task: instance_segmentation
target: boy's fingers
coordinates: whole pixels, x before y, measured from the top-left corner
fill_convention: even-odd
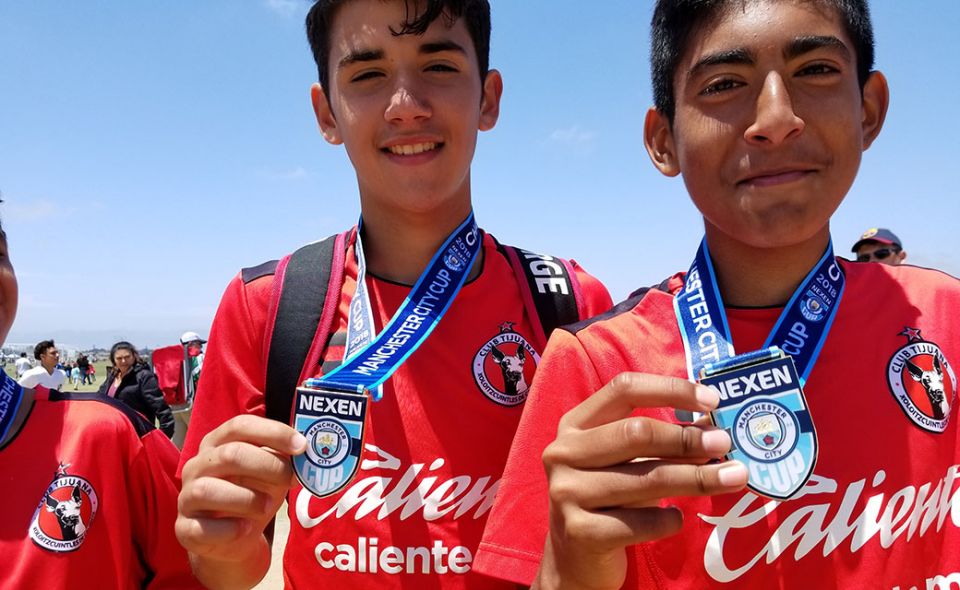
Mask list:
[[[177,538],[183,547],[192,553],[203,556],[208,556],[215,552],[221,552],[227,547],[227,556],[231,552],[235,542],[252,532],[252,523],[248,520],[240,518],[193,518],[179,517],[175,525]],[[218,555],[219,558],[225,557]]]
[[[290,470],[289,461],[285,456],[269,449],[242,442],[228,442],[228,443],[206,449],[186,463],[183,470],[183,480],[186,482],[203,476],[227,478],[234,480],[241,479],[252,482],[261,482],[252,487],[260,489],[283,486],[288,479]]]
[[[661,498],[707,496],[733,492],[743,488],[747,482],[747,471],[744,465],[734,461],[705,465],[679,464],[660,461],[641,461],[622,465],[607,470],[575,471],[561,474],[551,479],[550,486],[551,501],[556,504],[571,503],[588,510],[651,506],[656,504]]]
[[[263,520],[267,515],[268,504],[273,505],[267,494],[220,479],[209,477],[202,477],[192,482],[181,491],[178,501],[180,513],[188,517],[206,516],[212,518],[224,518],[243,517]]]
[[[238,441],[268,448],[287,455],[294,455],[302,453],[306,447],[306,439],[298,432],[288,425],[264,417],[244,414],[232,418],[219,426],[204,437],[200,445],[200,451],[230,442]]]
[[[546,465],[559,464],[582,468],[601,468],[635,460],[639,458],[669,458],[686,459],[717,458],[727,453],[732,445],[727,432],[708,426],[673,424],[646,417],[630,417],[586,430],[568,430],[547,447],[543,456]]]
[[[621,373],[594,394],[565,414],[560,423],[560,433],[569,428],[587,429],[627,417],[637,408],[665,407],[702,412],[707,412],[715,408],[719,400],[718,394],[711,388],[682,379],[642,373]]]

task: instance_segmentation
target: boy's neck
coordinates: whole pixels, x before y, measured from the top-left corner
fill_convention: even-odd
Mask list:
[[[466,219],[470,211],[468,207],[465,211],[449,211],[442,214],[418,215],[389,214],[381,215],[367,211],[363,211],[363,247],[368,272],[380,278],[406,285],[414,285],[421,275],[436,252],[453,231]],[[480,271],[483,252],[482,248],[467,279],[475,278]]]
[[[707,241],[721,295],[726,306],[739,307],[773,307],[785,305],[803,280],[823,254],[829,242],[829,226],[825,226],[816,235],[801,243],[783,247],[757,248],[735,240],[707,224]]]

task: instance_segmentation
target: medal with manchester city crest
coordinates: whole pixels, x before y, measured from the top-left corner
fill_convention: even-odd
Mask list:
[[[717,285],[705,239],[686,277],[684,286],[673,302],[684,346],[690,378],[716,390],[720,399],[718,406],[710,415],[711,421],[730,435],[732,446],[726,458],[744,463],[748,471],[748,488],[755,493],[775,500],[788,500],[796,495],[812,475],[818,455],[818,438],[803,388],[829,332],[844,289],[845,277],[836,262],[831,244],[791,297],[760,350],[737,355],[734,350],[722,300]]]
[[[319,378],[308,379],[296,390],[293,425],[307,440],[306,453],[292,458],[294,470],[300,483],[315,496],[324,497],[338,492],[347,485],[359,469],[369,400],[378,401],[383,397],[383,384],[426,339],[442,318],[463,285],[480,251],[480,232],[471,213],[437,251],[397,312],[379,334],[375,334],[373,314],[365,286],[365,264],[361,237],[362,221],[357,233],[356,250],[358,266],[357,288],[349,307],[347,342],[343,364]]]
[[[721,363],[705,367],[700,382],[717,390],[720,396],[719,406],[711,414],[712,423],[731,434],[732,446],[727,458],[743,462],[748,468],[750,489],[764,496],[777,499],[787,499],[797,492],[811,475],[818,455],[817,437],[793,360],[776,347],[738,356]]]

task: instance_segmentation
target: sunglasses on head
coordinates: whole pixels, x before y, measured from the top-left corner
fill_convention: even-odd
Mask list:
[[[872,260],[870,259],[879,260],[883,260],[900,251],[894,248],[880,248],[872,252],[858,255],[856,260],[859,262],[867,262]]]

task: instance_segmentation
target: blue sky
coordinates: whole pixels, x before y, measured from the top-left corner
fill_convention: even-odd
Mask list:
[[[34,342],[49,335],[74,346],[107,345],[122,337],[146,346],[170,344],[187,328],[206,335],[223,288],[237,270],[275,257],[354,223],[359,213],[355,177],[343,150],[326,145],[317,131],[307,92],[316,75],[303,32],[306,0],[205,0],[193,2],[86,2],[82,8],[48,0],[9,0],[0,4],[0,208],[20,282],[21,308],[9,342]],[[662,178],[650,165],[642,145],[642,120],[650,99],[647,59],[649,0],[493,0],[492,65],[502,71],[506,85],[498,127],[481,135],[473,169],[474,202],[479,222],[505,242],[576,259],[608,285],[616,300],[689,265],[703,227],[679,180]],[[957,0],[924,0],[923,5],[892,0],[873,1],[878,66],[890,79],[892,100],[884,132],[865,157],[858,180],[832,223],[837,250],[842,253],[869,226],[891,226],[905,242],[910,261],[960,275],[957,247],[960,210],[956,180],[960,119],[956,115],[960,83],[951,64],[960,11]]]

